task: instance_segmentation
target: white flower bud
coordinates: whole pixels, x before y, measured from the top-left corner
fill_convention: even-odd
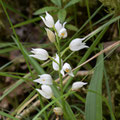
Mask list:
[[[74,75],[72,71],[72,69],[70,65],[71,64],[65,63],[62,68],[61,73],[64,77],[64,72],[65,72],[69,75],[73,77],[74,77]]]
[[[40,16],[43,21],[47,27],[52,28],[54,25],[54,20],[52,16],[47,12],[46,11],[46,15],[44,19],[42,16]]]
[[[40,89],[36,89],[44,98],[49,99],[53,96],[53,93],[51,87],[47,85],[42,85],[41,87],[41,91]]]
[[[52,78],[50,74],[43,74],[38,76],[41,77],[33,81],[41,84],[51,85],[54,84],[52,82]]]
[[[82,82],[74,82],[72,85],[72,89],[73,91],[77,91],[83,86],[87,84],[88,83]]]
[[[80,39],[82,38],[77,38],[73,40],[72,40],[70,44],[69,45],[70,50],[73,51],[78,51],[84,48],[88,48],[88,46],[84,45],[87,43],[83,43],[81,42],[85,39],[84,38]]]
[[[58,54],[56,54],[56,58],[53,58],[56,62],[52,61],[52,66],[53,66],[53,68],[55,71],[59,71],[59,64],[60,62],[59,62],[59,57]],[[61,68],[63,64],[63,60],[61,59]],[[58,62],[56,63],[56,62]],[[57,63],[58,63],[58,64]]]
[[[60,116],[63,115],[63,111],[61,107],[55,107],[53,110],[53,111],[55,114]]]
[[[32,57],[36,58],[40,60],[47,60],[49,56],[47,51],[41,48],[35,48],[37,49],[32,49],[31,53],[32,52],[34,55],[29,55]]]
[[[49,39],[51,42],[55,42],[55,35],[52,31],[47,28],[45,28],[45,29],[47,33],[47,35]]]

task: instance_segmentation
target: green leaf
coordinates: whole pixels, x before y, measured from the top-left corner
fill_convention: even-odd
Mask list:
[[[76,120],[75,116],[70,106],[67,101],[65,101],[65,105],[67,113],[68,117],[67,115],[68,120]],[[80,120],[80,119],[79,118],[79,120]]]
[[[4,6],[11,11],[21,16],[26,19],[28,18],[23,14],[24,13],[18,12],[20,11],[16,9],[11,6],[11,5],[4,2],[3,1]],[[1,3],[0,2],[0,4],[1,4]]]
[[[94,73],[91,80],[88,90],[87,96],[86,99],[85,110],[85,114],[86,120],[102,120],[102,83],[103,75],[104,65],[103,58],[103,54],[102,54],[98,57],[97,62],[97,63],[95,67]],[[94,92],[91,92],[92,91]]]
[[[59,7],[61,7],[61,0],[51,0],[51,2]]]
[[[54,98],[55,99],[48,103],[44,108],[39,111],[34,117],[32,120],[38,120],[38,117],[49,107],[59,101],[61,99],[74,93],[73,92],[68,92],[62,96],[59,95],[59,97],[58,98]],[[71,113],[70,110],[68,110],[70,112],[69,115],[67,116],[68,117],[68,119],[67,118],[65,120],[76,120],[76,119],[72,119],[72,117],[71,117],[72,114],[70,114]],[[69,108],[68,103],[64,103],[67,104],[66,106],[68,106],[68,109],[71,109],[71,108]],[[54,86],[53,86],[54,87]],[[67,108],[67,107],[66,108]],[[74,115],[74,114],[73,115]]]
[[[90,56],[94,49],[98,44],[107,30],[109,28],[107,27],[102,30],[104,31],[101,31],[101,32],[94,41],[90,47],[82,58],[78,64],[78,65],[82,64],[85,60],[88,60],[86,59]],[[64,87],[64,90],[68,87],[71,82],[73,78],[71,77]],[[79,70],[80,68],[76,70],[74,72],[75,75]]]
[[[0,111],[0,115],[4,116],[8,118],[11,118],[13,120],[18,120],[18,119],[4,112]]]
[[[64,112],[64,116],[65,120],[76,120],[75,116],[70,106],[67,102],[67,101],[64,100],[64,106],[65,104]],[[54,93],[54,96],[57,98],[59,98],[61,94],[60,93],[60,92],[55,85],[53,85],[51,86]],[[62,100],[60,98],[59,102],[62,104]]]
[[[21,51],[24,57],[29,60],[29,61],[33,66],[36,71],[40,74],[46,73],[45,72],[41,66],[40,66],[38,62],[33,59],[34,58],[29,57],[29,55],[27,51],[24,47],[20,42],[18,38],[17,40],[14,36],[12,36],[13,40],[14,40],[18,47]]]
[[[29,19],[23,22],[17,24],[12,27],[16,28],[19,27],[32,23],[34,23],[41,20],[41,18],[40,17],[36,17],[36,18]]]
[[[64,8],[66,8],[79,2],[80,1],[82,0],[71,0],[67,5],[66,4]]]
[[[68,29],[74,31],[78,31],[78,28],[75,26],[71,24],[67,24],[66,27]]]
[[[11,92],[25,81],[22,79],[18,80],[17,82],[10,86],[9,90],[8,90],[1,96],[0,97],[0,101]],[[31,75],[29,74],[25,76]]]
[[[64,22],[66,17],[66,13],[67,14],[65,9],[61,9],[60,11],[59,9],[58,15],[58,19],[62,22]]]
[[[40,9],[38,9],[35,13],[34,11],[34,15],[38,15],[46,12],[47,11],[52,11],[58,9],[57,7],[44,7]]]
[[[111,117],[111,120],[115,120],[114,114],[113,111],[112,104],[111,93],[109,85],[109,80],[108,82],[109,78],[107,74],[105,67],[104,70],[104,74],[106,87],[108,96],[108,102],[110,111],[109,109]]]

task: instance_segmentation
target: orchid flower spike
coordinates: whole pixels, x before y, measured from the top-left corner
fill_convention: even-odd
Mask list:
[[[53,96],[53,93],[51,87],[47,85],[43,85],[42,84],[41,89],[36,89],[44,98],[49,99]]]
[[[53,110],[53,111],[55,114],[60,116],[63,115],[63,111],[61,107],[55,107]]]
[[[46,15],[45,18],[41,16],[40,16],[44,23],[47,27],[52,28],[54,25],[54,20],[52,16],[47,12],[46,11]]]
[[[77,91],[82,87],[88,83],[82,82],[74,82],[72,85],[72,89],[73,91]]]
[[[51,75],[49,74],[43,74],[38,76],[41,77],[33,81],[38,83],[40,84],[51,85],[53,84]]]
[[[49,56],[47,51],[41,48],[35,48],[37,49],[32,49],[32,51],[30,51],[34,54],[32,55],[28,55],[35,58],[36,58],[40,60],[47,60]]]
[[[53,58],[56,62],[52,61],[52,66],[53,66],[53,68],[55,71],[59,71],[59,64],[60,62],[59,62],[59,57],[58,54],[56,54],[56,58]],[[61,59],[61,67],[63,66],[63,60]],[[58,62],[56,63],[56,62]],[[58,64],[57,63],[58,63]]]
[[[50,29],[46,28],[45,29],[47,33],[47,35],[49,39],[51,42],[55,42],[55,35]]]
[[[65,63],[62,68],[61,73],[64,77],[65,73],[63,72],[65,72],[69,75],[73,77],[74,77],[74,75],[72,71],[72,69],[70,65],[71,64]]]
[[[58,20],[55,24],[55,28],[57,32],[59,37],[62,38],[66,38],[67,36],[67,31],[65,27],[66,22],[63,23],[63,26],[60,22],[60,20]]]
[[[73,51],[78,51],[84,48],[88,48],[88,46],[86,46],[86,43],[82,43],[83,40],[85,40],[85,38],[80,39],[82,38],[75,38],[77,39],[73,39],[69,45],[70,50]]]

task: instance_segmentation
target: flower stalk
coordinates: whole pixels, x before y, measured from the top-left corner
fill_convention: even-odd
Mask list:
[[[59,58],[59,69],[58,73],[59,71],[60,84],[61,91],[61,95],[63,95],[63,86],[62,79],[61,68],[62,70],[61,63],[62,65],[61,61],[62,57],[61,59],[60,45],[60,37],[59,39],[58,34],[55,28],[56,27],[53,28],[56,33],[56,40],[58,44],[57,45],[58,54]],[[61,99],[62,103],[63,110],[65,110],[64,107],[65,109],[64,102],[64,98]]]
[[[61,40],[67,37],[68,35],[67,30],[65,27],[66,22],[62,23],[61,23],[59,19],[55,24],[53,18],[47,11],[45,17],[40,16],[44,23],[47,27],[45,29],[47,33],[47,35],[49,39],[55,46],[57,51],[56,56],[53,57],[48,55],[50,54],[44,49],[40,48],[32,49],[32,55],[30,55],[30,56],[38,59],[44,61],[48,59],[49,58],[52,62],[52,64],[53,70],[57,71],[59,75],[60,83],[61,84],[56,84],[54,81],[54,80],[50,74],[45,74],[39,75],[38,74],[39,78],[33,81],[41,84],[41,89],[38,89],[36,85],[36,91],[41,95],[40,97],[40,101],[42,101],[41,96],[42,96],[47,99],[56,99],[54,95],[54,89],[52,85],[54,85],[58,86],[58,90],[60,90],[61,101],[57,101],[56,104],[58,104],[59,107],[55,108],[54,110],[57,115],[62,115],[64,112],[64,117],[67,118],[68,114],[66,110],[67,109],[65,105],[66,101],[65,102],[66,98],[64,95],[63,84],[63,76],[64,76],[66,72],[69,76],[74,77],[74,74],[73,74],[71,65],[69,63],[65,62],[73,53],[80,50],[84,48],[88,48],[88,47],[85,42],[83,42],[87,37],[87,36],[83,38],[77,38],[72,40],[68,47],[65,48],[63,52],[61,52]],[[72,93],[78,90],[83,86],[87,84],[88,83],[80,82],[75,82],[72,86],[72,87],[70,92]],[[70,49],[73,52],[69,55],[63,60],[62,57],[66,52],[66,51]],[[47,116],[45,114],[45,120],[47,120]],[[41,105],[42,108],[44,106],[42,102]]]

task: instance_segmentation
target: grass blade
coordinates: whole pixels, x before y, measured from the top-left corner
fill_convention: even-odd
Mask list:
[[[108,79],[109,79],[106,72],[105,67],[104,70],[105,82],[107,90],[108,97],[108,101],[112,114],[113,112],[112,105],[111,96],[111,92],[110,91]],[[111,120],[115,120],[114,119],[111,113]]]
[[[82,0],[72,0],[67,4],[66,4],[64,8],[70,7],[70,6],[75,4],[79,2],[80,1]]]
[[[102,120],[102,95],[101,94],[102,94],[102,79],[103,79],[103,69],[104,69],[103,54],[102,54],[98,57],[98,59],[97,59],[97,63],[95,68],[95,70],[93,75],[88,90],[90,90],[90,91],[88,91],[88,93],[87,93],[87,97],[86,97],[86,104],[85,104],[85,117],[86,117],[86,120]],[[90,92],[90,91],[93,91],[97,93]],[[95,94],[98,93],[98,94]]]
[[[4,112],[0,111],[0,115],[10,118],[13,120],[18,120],[18,119]]]

